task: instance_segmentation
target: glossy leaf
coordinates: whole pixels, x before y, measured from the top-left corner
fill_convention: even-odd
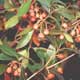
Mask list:
[[[8,61],[16,59],[12,57],[2,53],[0,53],[0,61]]]
[[[46,55],[47,50],[44,48],[38,47],[40,48],[35,47],[37,48],[34,48],[34,50],[39,58],[42,60],[46,60],[47,54]]]
[[[1,76],[4,72],[6,68],[6,65],[2,64],[0,64],[0,74]]]
[[[30,27],[28,28],[27,28],[22,31],[18,34],[18,36],[22,36],[25,35],[33,29]]]
[[[73,39],[72,38],[68,33],[64,33],[65,39],[70,42],[73,43]]]
[[[23,36],[23,37],[19,42],[16,48],[16,49],[21,48],[27,45],[31,39],[33,32],[33,30],[31,31],[27,34]]]
[[[29,64],[28,67],[28,69],[32,72],[36,71],[42,68],[42,65],[40,64],[35,64],[33,65]]]
[[[9,18],[7,22],[5,22],[5,29],[8,29],[14,27],[19,21],[18,16],[14,16],[10,18],[10,20]]]
[[[32,0],[28,0],[27,2],[22,4],[20,8],[18,10],[17,16],[19,16],[19,17],[23,15],[28,12],[30,5]]]
[[[19,53],[18,55],[15,50],[6,45],[0,45],[0,49],[2,52],[3,53],[7,55],[12,57],[17,58],[19,57]]]
[[[28,66],[29,56],[29,50],[27,49],[28,50],[23,50],[18,53],[23,57],[23,58],[21,63],[22,67],[26,68]]]
[[[50,44],[47,50],[47,54],[48,58],[47,56],[46,61],[48,61],[52,55],[52,59],[50,63],[53,64],[55,61],[56,50],[55,47],[54,47],[51,45]]]

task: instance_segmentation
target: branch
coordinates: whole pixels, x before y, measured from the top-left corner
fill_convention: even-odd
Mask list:
[[[47,69],[50,69],[59,64],[67,60],[76,55],[77,54],[73,54],[69,56],[58,62],[52,65],[47,67]]]

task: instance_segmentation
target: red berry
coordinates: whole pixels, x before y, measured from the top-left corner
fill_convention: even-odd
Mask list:
[[[44,29],[44,34],[47,35],[49,34],[49,30],[48,29]]]
[[[58,67],[57,69],[57,73],[58,72],[61,74],[63,74],[63,68],[62,67]]]
[[[72,30],[70,34],[71,36],[75,36],[75,34],[76,34],[74,30]]]
[[[44,19],[47,15],[47,13],[43,12],[42,15],[42,16]]]
[[[55,74],[51,73],[50,73],[47,75],[47,79],[50,80],[51,80],[55,78]]]
[[[34,22],[36,21],[36,18],[35,17],[31,17],[31,21]]]
[[[39,38],[43,39],[44,38],[44,34],[43,33],[39,33],[38,36]]]
[[[36,30],[37,30],[39,26],[37,25],[39,24],[34,24],[33,28]]]
[[[34,17],[35,16],[35,12],[31,12],[30,15],[30,16]]]
[[[55,55],[58,57],[56,58],[63,59],[65,58],[65,55],[63,54],[62,54]]]
[[[59,39],[63,40],[64,39],[64,35],[62,33],[59,37]]]
[[[16,70],[15,70],[13,74],[15,76],[20,76],[19,72]]]
[[[26,14],[25,14],[21,17],[24,19],[25,19],[29,16]]]
[[[68,27],[67,23],[62,23],[62,27],[66,29],[67,27],[68,29]]]
[[[10,67],[9,66],[6,70],[7,73],[12,73],[12,68]]]

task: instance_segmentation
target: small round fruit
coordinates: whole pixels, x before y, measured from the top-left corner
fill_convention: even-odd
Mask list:
[[[43,12],[42,15],[42,16],[44,19],[47,15],[47,13]]]
[[[79,36],[75,38],[75,41],[79,43],[80,41],[80,36]]]
[[[63,54],[62,54],[55,55],[58,57],[56,58],[63,59],[65,58],[65,55]]]
[[[15,76],[20,76],[19,72],[16,70],[15,70],[13,74]]]
[[[49,30],[48,29],[44,29],[44,34],[47,35],[49,34]]]
[[[30,15],[30,16],[34,17],[35,16],[35,12],[31,12]]]
[[[33,29],[37,30],[39,26],[37,25],[39,24],[34,24]]]
[[[6,70],[7,73],[12,73],[12,68],[10,67],[9,66]]]
[[[15,63],[12,67],[15,71],[18,67]]]
[[[39,33],[38,36],[39,38],[43,39],[44,38],[44,34],[43,33]]]
[[[73,29],[70,34],[73,38],[74,37],[76,33],[75,32]]]
[[[55,78],[55,74],[51,73],[50,73],[47,75],[47,79],[50,80]]]
[[[25,19],[29,16],[26,14],[25,14],[21,17],[24,19]]]
[[[67,27],[68,29],[68,27],[67,23],[62,23],[62,27],[66,29]]]
[[[31,22],[35,22],[36,21],[36,17],[31,17]]]
[[[62,33],[59,37],[60,40],[63,40],[64,39],[64,35]]]
[[[58,72],[61,74],[63,74],[63,68],[62,67],[58,67],[57,69],[57,73]]]

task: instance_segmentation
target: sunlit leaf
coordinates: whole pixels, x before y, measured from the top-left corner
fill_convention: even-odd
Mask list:
[[[18,16],[14,16],[10,18],[10,20],[9,18],[7,22],[5,22],[5,29],[8,29],[14,27],[19,21]]]
[[[70,42],[73,43],[73,39],[72,38],[68,33],[64,33],[65,39]]]
[[[48,59],[45,61],[48,61],[52,55],[52,57],[51,63],[52,63],[56,62],[55,61],[56,50],[55,47],[54,47],[51,45],[50,44],[47,50],[47,55],[49,56],[45,59]]]
[[[33,32],[33,30],[31,31],[27,34],[23,36],[23,37],[19,42],[16,48],[16,49],[21,48],[27,45],[29,42],[32,36]]]
[[[30,27],[28,28],[27,28],[22,31],[18,34],[18,36],[22,36],[25,35],[33,29]]]
[[[23,15],[28,12],[30,5],[32,0],[28,0],[27,2],[22,4],[20,8],[18,9],[17,16],[19,16],[19,17]]]
[[[5,9],[8,10],[14,7],[9,3],[9,0],[5,0],[4,5]]]

